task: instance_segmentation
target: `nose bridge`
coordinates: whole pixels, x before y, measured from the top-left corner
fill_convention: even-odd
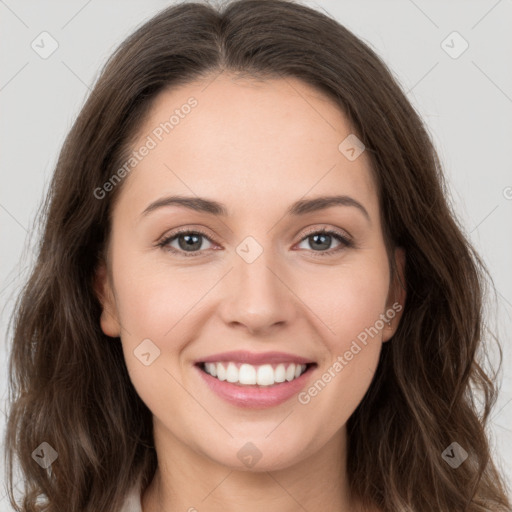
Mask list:
[[[286,281],[284,276],[279,275],[279,265],[275,257],[275,252],[270,248],[264,248],[254,237],[247,237],[237,246],[233,270],[230,275],[224,310],[225,322],[242,324],[252,331],[269,328],[276,324],[290,321],[293,308],[291,299],[293,296],[284,283]]]

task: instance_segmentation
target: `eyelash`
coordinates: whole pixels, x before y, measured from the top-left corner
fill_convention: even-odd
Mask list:
[[[174,232],[157,243],[157,246],[174,254],[185,257],[195,257],[200,256],[202,251],[190,252],[175,249],[167,245],[182,234],[200,235],[204,237],[210,242],[215,243],[207,234],[200,230],[192,230],[185,228]],[[319,251],[321,252],[311,251],[311,252],[316,253],[313,257],[322,257],[331,256],[335,253],[347,248],[355,248],[355,243],[340,233],[339,232],[325,229],[314,229],[305,233],[300,242],[315,234],[326,234],[332,236],[342,244],[340,247],[326,251]]]

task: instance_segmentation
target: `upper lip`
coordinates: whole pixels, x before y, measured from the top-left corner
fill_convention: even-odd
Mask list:
[[[211,355],[207,357],[199,359],[194,363],[219,362],[228,362],[228,361],[244,363],[255,365],[270,363],[284,363],[307,364],[315,362],[309,359],[299,356],[282,352],[270,352],[256,353],[245,351],[230,351]]]

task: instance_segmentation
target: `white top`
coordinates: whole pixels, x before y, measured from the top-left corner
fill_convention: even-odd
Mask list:
[[[121,512],[142,512],[140,480],[137,484],[132,487],[126,498],[122,508],[121,507]]]

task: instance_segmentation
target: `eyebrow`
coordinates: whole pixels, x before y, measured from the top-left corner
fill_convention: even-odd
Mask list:
[[[334,206],[345,206],[357,208],[365,217],[371,225],[371,218],[364,206],[352,197],[345,195],[336,195],[334,196],[321,196],[311,199],[299,200],[292,204],[286,211],[286,215],[296,216],[300,216],[325,209]],[[171,206],[181,206],[195,211],[214,215],[228,217],[228,210],[225,205],[216,201],[199,197],[175,196],[167,196],[159,199],[153,202],[142,212],[141,216],[145,216],[159,208]]]

